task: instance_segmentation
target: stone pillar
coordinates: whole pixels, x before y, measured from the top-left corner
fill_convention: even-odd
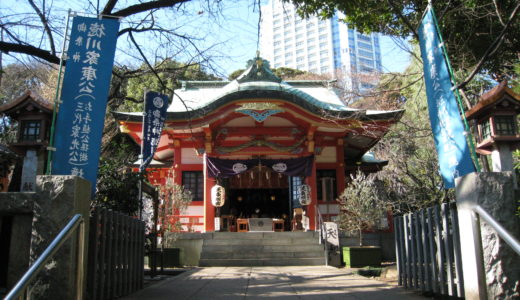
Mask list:
[[[472,173],[456,179],[456,193],[461,243],[465,293],[466,299],[512,299],[520,296],[520,257],[496,234],[495,230],[484,221],[480,220],[480,226],[475,222],[477,217],[471,208],[478,204],[511,234],[516,237],[520,237],[520,219],[515,214],[517,203],[512,172],[502,172],[500,173]]]
[[[35,192],[35,182],[37,173],[38,165],[38,158],[36,150],[32,149],[28,149],[23,161],[22,173],[21,184],[21,192]]]
[[[492,159],[492,166],[493,172],[513,171],[513,164],[514,166],[511,145],[508,143],[501,143],[497,142],[493,150],[491,155]]]
[[[89,213],[91,196],[90,182],[77,176],[38,176],[36,182],[36,196],[34,207],[30,256],[31,264],[38,258],[75,214],[82,214],[85,222],[85,245],[84,249],[85,259],[83,265],[84,279],[82,288],[85,292],[87,273],[87,257]],[[77,289],[76,284],[77,232],[68,240],[54,256],[40,274],[32,292],[33,297],[37,299],[74,299]]]

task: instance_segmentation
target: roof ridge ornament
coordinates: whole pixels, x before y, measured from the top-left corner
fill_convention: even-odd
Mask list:
[[[274,82],[278,83],[282,82],[282,79],[276,76],[271,70],[269,61],[266,60],[260,57],[258,53],[255,58],[248,61],[246,70],[236,79],[238,83],[253,82],[257,81]]]

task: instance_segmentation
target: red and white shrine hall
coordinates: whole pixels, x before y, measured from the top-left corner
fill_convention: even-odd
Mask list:
[[[187,229],[203,232],[221,230],[228,225],[218,221],[254,218],[271,218],[275,220],[284,220],[284,230],[291,230],[291,220],[296,209],[301,209],[297,191],[300,185],[310,186],[310,204],[303,207],[308,218],[308,229],[314,230],[318,208],[325,220],[333,220],[340,211],[335,199],[345,186],[345,179],[359,168],[370,173],[379,170],[388,162],[375,159],[369,151],[401,116],[403,111],[381,111],[353,109],[342,103],[335,90],[328,81],[283,81],[271,72],[267,61],[256,58],[242,75],[230,82],[220,81],[184,81],[181,88],[177,90],[168,111],[165,125],[153,163],[148,167],[150,183],[157,185],[164,184],[167,176],[173,176],[174,182],[192,191],[193,200],[182,219]],[[127,133],[140,145],[142,133],[142,113],[116,112],[115,116],[119,121],[123,132]],[[226,199],[223,207],[215,208],[211,202],[211,188],[218,183],[225,188]]]

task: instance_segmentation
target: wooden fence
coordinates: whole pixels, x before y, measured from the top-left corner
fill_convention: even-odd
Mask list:
[[[464,291],[457,210],[455,203],[436,206],[421,210],[412,214],[407,214],[403,216],[395,217],[395,233],[397,264],[399,275],[398,279],[399,285],[409,288],[420,290],[425,293],[447,296],[464,297]]]
[[[144,222],[113,211],[97,208],[90,219],[89,239],[87,291],[88,299],[96,300],[113,299],[135,292],[143,287],[144,269],[145,226]]]

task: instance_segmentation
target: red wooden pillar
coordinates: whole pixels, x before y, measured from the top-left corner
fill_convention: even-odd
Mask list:
[[[316,171],[316,162],[314,157],[312,168],[312,172],[311,176],[306,178],[306,184],[308,184],[311,188],[311,202],[312,203],[307,206],[307,217],[309,217],[309,230],[316,230],[316,222],[317,194]]]
[[[341,138],[337,140],[336,153],[336,180],[338,196],[342,194],[345,188],[345,168],[344,155],[344,151],[343,142],[345,141]]]
[[[180,145],[180,143],[178,140],[174,140],[173,143],[174,154],[173,169],[174,183],[179,185],[180,187],[182,184],[182,167],[181,169],[182,163],[182,153]]]
[[[211,203],[211,189],[214,185],[214,179],[208,176],[206,158],[206,154],[204,154],[203,161],[203,167],[204,189],[204,228],[205,232],[210,232],[215,230],[214,224],[215,220],[214,221],[215,215],[215,209]]]

